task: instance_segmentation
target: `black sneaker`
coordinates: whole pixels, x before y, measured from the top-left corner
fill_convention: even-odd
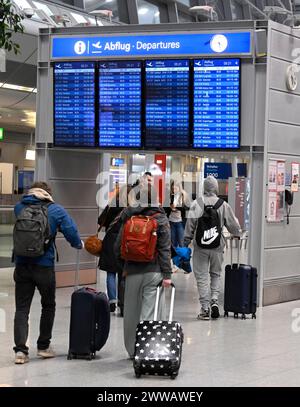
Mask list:
[[[116,308],[116,304],[114,303],[110,303],[110,312],[115,312]]]
[[[220,315],[218,303],[217,302],[213,302],[211,306],[211,318],[214,319],[218,319]]]
[[[202,307],[201,310],[198,316],[197,315],[197,319],[202,320],[210,320],[210,315],[209,310],[204,310]]]

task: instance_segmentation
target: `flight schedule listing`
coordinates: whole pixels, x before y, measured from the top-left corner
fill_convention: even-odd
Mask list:
[[[128,148],[141,147],[141,70],[142,66],[140,61],[111,61],[100,63],[99,72],[99,143],[100,147],[117,147]]]
[[[64,62],[54,64],[54,131],[55,145],[62,146],[70,146],[95,147],[95,64],[92,62]]]
[[[204,59],[204,60],[194,60],[194,137],[193,148],[234,149],[239,148],[240,116],[240,59]]]
[[[189,60],[149,60],[145,62],[146,80],[146,93],[145,120],[146,124],[145,137],[145,144],[147,148],[187,148],[189,145],[189,99],[190,95],[189,80]]]

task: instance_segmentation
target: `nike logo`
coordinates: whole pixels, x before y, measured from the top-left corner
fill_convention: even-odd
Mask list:
[[[201,244],[205,245],[209,245],[213,242],[218,238],[219,234],[216,227],[213,228],[204,232],[204,235],[201,240]]]
[[[202,237],[201,241],[201,244],[205,245],[209,245],[219,236],[217,235],[208,240],[204,240]]]

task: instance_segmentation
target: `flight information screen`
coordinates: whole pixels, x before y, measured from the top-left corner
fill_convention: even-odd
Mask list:
[[[194,60],[194,135],[193,148],[224,149],[236,149],[240,147],[240,59],[204,59],[204,60]]]
[[[146,80],[145,123],[146,127],[145,132],[145,146],[148,148],[185,148],[189,147],[189,99],[190,95],[189,76],[189,60],[153,60],[145,62]]]
[[[54,145],[61,146],[95,147],[95,63],[91,62],[64,62],[60,63],[55,63],[54,68]]]
[[[126,148],[141,147],[141,90],[142,86],[141,82],[141,72],[142,64],[138,61],[112,61],[108,62],[101,62],[99,68],[99,143],[100,147],[119,147]]]

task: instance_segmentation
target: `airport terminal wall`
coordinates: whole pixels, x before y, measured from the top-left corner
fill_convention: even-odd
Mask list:
[[[300,273],[299,269],[300,253],[300,201],[298,192],[294,193],[294,202],[291,209],[290,221],[288,225],[286,219],[280,223],[271,223],[266,221],[267,207],[268,160],[283,160],[286,164],[286,169],[290,168],[292,163],[300,163],[300,82],[294,91],[289,91],[286,86],[287,70],[293,63],[299,66],[300,44],[300,33],[298,29],[293,29],[271,22],[269,24],[268,45],[267,99],[265,143],[265,208],[264,235],[262,253],[262,265],[264,272],[264,303],[268,304],[300,298]]]
[[[119,150],[108,150],[104,148],[86,149],[55,147],[53,135],[53,69],[54,61],[51,57],[51,48],[52,38],[76,37],[129,35],[138,37],[145,34],[220,33],[250,32],[252,40],[251,54],[238,56],[241,60],[241,76],[240,149],[234,152],[238,157],[246,153],[250,158],[251,189],[250,226],[248,253],[248,262],[259,269],[259,305],[300,298],[300,292],[295,289],[295,283],[299,282],[300,273],[297,269],[300,242],[298,228],[300,205],[296,192],[295,203],[292,209],[290,225],[286,226],[286,221],[270,225],[266,220],[267,202],[267,176],[268,158],[273,157],[287,159],[287,164],[299,160],[295,153],[297,149],[297,134],[300,118],[297,114],[299,95],[299,89],[292,93],[286,89],[286,67],[292,62],[291,51],[300,41],[300,37],[290,29],[271,22],[241,21],[243,22],[172,24],[153,26],[86,27],[54,29],[41,29],[39,39],[38,70],[37,128],[36,141],[37,152],[36,167],[36,178],[49,180],[52,184],[56,201],[64,205],[75,219],[83,238],[95,233],[98,211],[96,196],[99,187],[96,183],[97,176],[105,167],[105,153]],[[60,261],[57,266],[58,286],[71,285],[74,277],[75,261],[74,250],[68,247],[62,238],[58,238]],[[84,253],[81,259],[82,283],[93,283],[96,278],[96,264],[95,259]],[[140,150],[144,153],[154,154],[155,150]],[[170,150],[160,150],[159,153],[172,154]],[[190,148],[182,153],[192,154],[194,150]],[[135,56],[136,60],[148,58],[145,56]],[[287,289],[292,282],[293,292]]]

